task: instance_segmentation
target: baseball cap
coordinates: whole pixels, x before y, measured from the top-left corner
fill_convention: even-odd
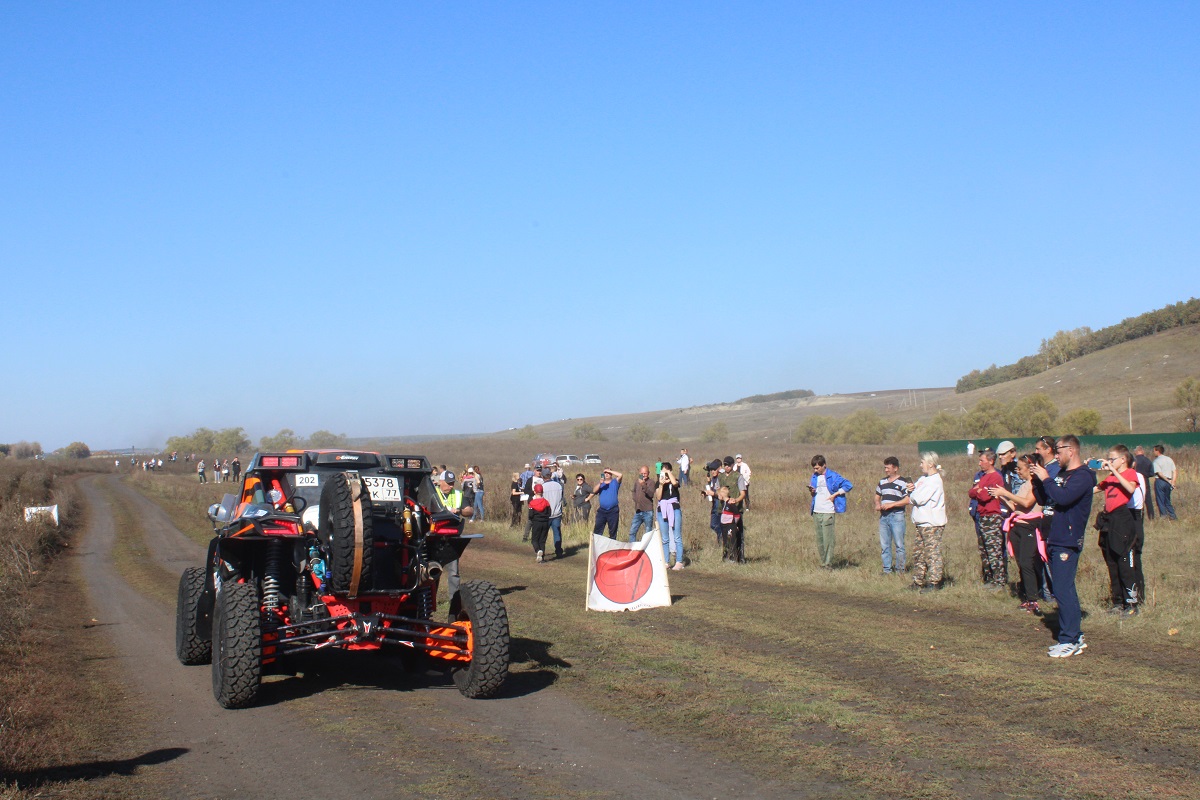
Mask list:
[[[1008,440],[1004,440],[997,446],[996,451],[999,456],[1016,449],[1014,443]]]
[[[468,468],[466,472],[466,474],[470,475],[474,475],[476,473],[475,472],[474,468]]]
[[[542,484],[534,484],[533,490],[535,494],[542,494],[544,491]]]
[[[741,459],[744,457],[740,453],[735,455],[735,459]]]
[[[734,457],[726,456],[723,460],[724,466],[732,466],[735,462]]]
[[[530,463],[525,463],[523,468],[527,470],[530,469],[531,467]]]
[[[451,471],[446,471],[443,475],[442,479],[447,483],[453,484],[456,478],[455,474]]]
[[[721,459],[715,459],[706,464],[706,469],[710,471],[719,469],[722,465]]]

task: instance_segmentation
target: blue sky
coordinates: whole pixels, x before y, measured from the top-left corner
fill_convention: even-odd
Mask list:
[[[1200,293],[1200,5],[1181,3],[421,3],[4,3],[0,4],[0,263],[6,301],[0,319],[0,441],[38,440],[49,450],[80,439],[95,447],[155,444],[198,427],[244,426],[254,439],[284,427],[362,436],[493,430],[560,418],[685,406],[792,388],[829,392],[949,385],[968,370],[1025,356],[1059,328],[1099,327]]]

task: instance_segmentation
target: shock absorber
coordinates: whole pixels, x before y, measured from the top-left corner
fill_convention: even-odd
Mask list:
[[[265,609],[278,609],[283,602],[282,585],[282,576],[284,561],[284,540],[277,538],[269,542],[266,557],[266,561],[262,583],[263,591],[263,605]]]

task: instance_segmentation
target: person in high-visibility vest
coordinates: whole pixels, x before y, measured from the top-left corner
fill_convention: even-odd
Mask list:
[[[449,470],[442,472],[436,484],[436,493],[444,509],[469,519],[473,514],[474,492],[471,484],[465,486],[465,491],[455,489],[456,475]],[[446,577],[446,584],[448,595],[451,601],[459,589],[460,579],[458,558],[442,565]]]

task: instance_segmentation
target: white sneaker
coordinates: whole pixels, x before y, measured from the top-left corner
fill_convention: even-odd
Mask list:
[[[538,550],[536,553],[536,562],[541,564],[544,560],[544,554],[542,550]]]
[[[1081,652],[1084,646],[1076,643],[1069,643],[1060,643],[1050,647],[1048,651],[1048,656],[1052,658],[1066,658]]]

